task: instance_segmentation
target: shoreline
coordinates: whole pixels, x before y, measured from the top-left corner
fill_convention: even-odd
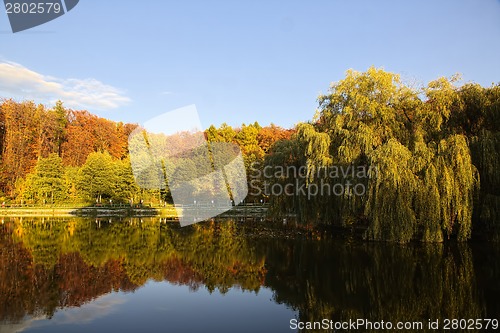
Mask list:
[[[165,207],[152,207],[144,206],[140,207],[120,206],[88,206],[80,207],[76,206],[72,207],[6,207],[0,208],[0,217],[14,216],[23,217],[29,216],[34,217],[38,216],[65,217],[72,217],[76,216],[81,217],[150,217],[173,218],[178,218],[176,207],[170,205]],[[262,218],[266,218],[267,212],[267,206],[235,206],[218,216],[231,217],[237,219],[245,219],[249,218],[253,219]],[[198,209],[194,207],[184,207],[182,210],[191,211]],[[210,210],[210,207],[203,207],[200,209]],[[214,207],[214,215],[216,211]]]
[[[397,243],[399,242],[365,240],[363,235],[367,228],[366,225],[344,227],[324,224],[312,225],[302,225],[295,223],[293,215],[290,219],[274,219],[266,216],[267,206],[254,207],[236,206],[226,212],[215,217],[198,223],[210,223],[216,220],[220,221],[231,220],[239,226],[247,238],[289,238],[304,237],[310,239],[320,240],[332,238],[338,238],[362,241],[368,243]],[[18,207],[0,208],[0,220],[8,217],[33,218],[58,217],[67,218],[71,217],[90,218],[160,218],[160,223],[179,222],[174,206],[160,208],[148,207],[102,207],[40,208],[22,208]],[[490,242],[497,243],[498,240],[490,240],[484,232],[479,231],[469,240],[464,243]],[[452,242],[457,242],[456,236],[439,242],[425,242],[413,240],[408,243],[433,244],[440,244]]]
[[[167,217],[177,217],[177,215],[169,213],[169,209],[141,208],[89,207],[57,208],[4,208],[0,209],[0,217],[16,217],[14,216],[23,217],[29,216],[33,217],[42,216],[63,217],[84,217],[89,216],[96,217],[107,216],[126,217],[145,216],[152,217],[156,216]]]

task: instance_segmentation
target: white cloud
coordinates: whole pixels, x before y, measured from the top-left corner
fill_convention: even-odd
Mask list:
[[[123,295],[124,294],[114,293],[101,296],[91,302],[78,307],[70,307],[56,313],[56,314],[50,321],[51,324],[80,324],[89,323],[99,318],[107,316],[117,310],[118,307],[127,301]]]
[[[41,74],[31,70],[19,64],[11,62],[0,62],[0,94],[4,97],[26,99],[44,103],[54,103],[58,100],[63,101],[66,106],[80,109],[85,108],[103,110],[107,110],[114,109],[129,103],[130,99],[121,91],[113,86],[107,85],[95,79],[62,79]]]
[[[115,311],[118,307],[126,302],[126,300],[122,293],[114,293],[98,297],[90,302],[81,306],[58,309],[53,317],[50,319],[44,316],[32,317],[27,316],[22,322],[15,324],[4,324],[0,323],[0,333],[17,333],[34,328],[38,328],[56,325],[68,325],[87,324],[97,319],[108,316]]]

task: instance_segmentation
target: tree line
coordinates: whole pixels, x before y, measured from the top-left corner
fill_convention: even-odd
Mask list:
[[[129,135],[137,128],[138,124],[126,124],[102,118],[85,111],[77,111],[65,108],[60,100],[52,109],[30,101],[18,102],[8,99],[0,103],[0,201],[18,204],[92,203],[110,200],[115,203],[137,202],[143,200],[157,203],[171,201],[168,188],[148,189],[140,188],[134,178],[129,157],[128,142]],[[263,127],[256,122],[236,128],[223,124],[218,128],[211,126],[204,133],[207,140],[214,142],[231,142],[240,146],[247,166],[257,160],[262,161],[270,146],[277,140],[289,138],[295,130],[282,128],[273,124]]]
[[[366,72],[348,71],[344,79],[332,84],[328,92],[318,98],[318,108],[312,120],[287,130],[274,125],[263,127],[256,122],[236,128],[223,124],[219,127],[211,126],[203,133],[209,142],[237,144],[242,151],[250,188],[266,187],[287,189],[276,194],[263,191],[251,193],[246,200],[270,202],[270,217],[279,218],[294,215],[301,224],[323,223],[343,227],[365,228],[366,239],[405,242],[416,240],[439,242],[449,238],[470,239],[474,231],[493,239],[500,239],[500,132],[500,85],[484,87],[474,83],[461,84],[458,76],[437,79],[422,87],[416,87],[402,81],[399,75],[371,67]],[[66,109],[60,101],[51,109],[33,103],[4,100],[0,106],[0,189],[5,200],[16,202],[91,202],[111,199],[115,202],[144,200],[170,201],[168,185],[146,190],[137,185],[131,171],[127,138],[138,126],[100,118],[87,112]],[[194,174],[178,175],[188,179],[202,168],[189,158],[181,171]],[[279,167],[305,170],[304,175],[262,172],[266,167],[274,170]],[[341,170],[361,168],[368,171],[361,176],[349,173],[314,172],[335,167]],[[319,188],[342,189],[327,195],[313,191]]]

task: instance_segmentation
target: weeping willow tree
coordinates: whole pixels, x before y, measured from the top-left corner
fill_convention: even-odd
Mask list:
[[[472,161],[470,148],[471,134],[468,125],[464,88],[456,85],[459,77],[443,78],[430,82],[425,88],[417,89],[404,84],[398,75],[371,67],[366,72],[348,71],[345,79],[333,84],[328,93],[319,97],[319,107],[314,124],[300,124],[297,128],[297,133],[291,140],[275,145],[265,162],[269,165],[289,165],[304,166],[307,171],[306,186],[328,182],[330,186],[352,180],[348,173],[338,177],[310,172],[319,166],[332,165],[363,167],[370,171],[364,181],[367,190],[361,195],[353,195],[352,189],[333,196],[300,197],[300,193],[292,198],[279,198],[274,201],[279,202],[278,209],[286,205],[289,212],[292,205],[302,219],[345,225],[355,221],[368,221],[366,239],[407,242],[413,239],[437,242],[453,237],[463,241],[471,238],[473,209],[479,186],[480,174]],[[290,180],[282,178],[274,181],[284,183]]]
[[[371,222],[366,234],[368,239],[405,242],[417,238],[427,241],[443,241],[443,236],[450,237],[455,234],[461,241],[471,238],[473,199],[479,176],[472,162],[467,138],[449,129],[449,121],[459,102],[458,88],[454,85],[455,77],[450,80],[443,78],[431,82],[421,91],[405,86],[397,75],[373,68],[364,73],[349,71],[346,79],[332,86],[329,95],[319,97],[322,121],[341,145],[332,149],[340,160],[352,163],[367,163],[377,168],[377,176],[370,179],[365,213]]]
[[[499,170],[500,160],[500,85],[493,86],[488,88],[483,88],[477,85],[469,85],[462,89],[462,93],[464,101],[464,113],[462,122],[468,127],[471,134],[471,149],[473,162],[477,167],[481,176],[481,184],[479,196],[476,203],[474,214],[480,229],[491,239],[500,241],[500,174]]]
[[[304,221],[313,217],[308,215],[314,211],[317,201],[309,201],[306,196],[297,195],[296,188],[304,188],[310,184],[307,180],[308,176],[304,171],[306,165],[311,165],[315,159],[328,159],[325,155],[325,149],[328,151],[330,143],[328,135],[321,133],[317,133],[311,124],[301,124],[297,126],[297,131],[290,140],[280,140],[273,145],[269,153],[265,158],[265,164],[271,172],[264,173],[262,183],[267,185],[271,190],[266,193],[271,203],[271,213],[273,217],[285,217],[291,214],[297,214],[299,220]],[[314,144],[308,144],[307,140],[312,140],[318,145],[320,149],[316,151]],[[274,195],[276,188],[280,190],[281,195]],[[287,187],[288,184],[292,184],[293,188]],[[302,173],[302,176],[298,175],[299,169]],[[282,188],[285,193],[281,193]],[[284,191],[285,187],[288,191]]]

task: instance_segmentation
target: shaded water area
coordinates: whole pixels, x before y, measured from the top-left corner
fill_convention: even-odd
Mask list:
[[[427,325],[428,320],[492,318],[500,318],[500,244],[418,244],[402,245],[382,243],[367,243],[315,234],[309,237],[288,237],[280,232],[278,237],[229,221],[205,223],[182,228],[176,223],[165,223],[158,218],[93,219],[89,218],[27,218],[5,217],[0,224],[0,332],[264,332],[291,332],[290,319],[306,322],[327,319],[342,321],[362,319],[391,322],[421,322]]]

